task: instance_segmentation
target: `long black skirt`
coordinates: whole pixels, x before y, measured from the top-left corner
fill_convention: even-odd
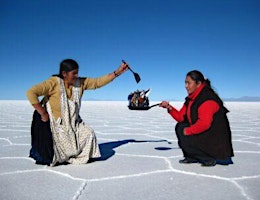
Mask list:
[[[50,122],[43,122],[39,113],[35,110],[33,114],[33,118],[31,126],[31,146],[29,158],[30,157],[36,160],[36,164],[50,165],[53,159],[54,152],[53,148],[53,144],[52,133],[50,127]]]

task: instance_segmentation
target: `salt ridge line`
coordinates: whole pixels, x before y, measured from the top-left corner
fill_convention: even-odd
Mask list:
[[[248,153],[252,154],[250,153],[255,154],[253,153],[258,154],[260,153],[260,151],[243,151],[237,150],[239,151],[235,151],[235,153]]]
[[[4,175],[9,174],[33,172],[33,171],[44,170],[67,177],[71,178],[74,180],[87,180],[92,182],[95,181],[105,180],[121,178],[123,177],[127,178],[132,177],[157,173],[162,172],[174,172],[189,175],[198,176],[223,180],[240,180],[245,179],[256,178],[260,177],[260,175],[250,176],[239,177],[233,178],[227,178],[219,176],[214,175],[210,175],[192,172],[189,172],[173,168],[170,159],[166,157],[158,156],[137,155],[130,154],[117,154],[117,155],[129,157],[142,157],[153,158],[164,159],[165,163],[168,167],[164,170],[153,170],[155,171],[141,173],[129,175],[124,175],[108,177],[101,178],[95,179],[88,179],[76,178],[66,173],[59,172],[51,169],[50,167],[46,166],[42,169],[24,170],[17,170],[13,172],[5,172],[0,174],[0,175]],[[29,160],[33,162],[34,162],[33,159],[26,157],[0,157],[1,160],[8,159],[22,159]]]
[[[10,145],[14,144],[8,139],[4,138],[0,138],[0,140],[3,140],[9,143],[9,145]]]
[[[12,129],[8,128],[8,129],[1,128],[1,131],[8,131],[17,132],[21,132],[30,133],[30,131],[26,130],[16,129]],[[28,128],[27,126],[26,128]]]
[[[232,140],[234,141],[244,143],[253,144],[259,146],[260,146],[260,143],[250,142],[252,141],[245,141],[240,139],[238,140]]]
[[[232,180],[231,181],[240,191],[243,196],[248,200],[255,200],[253,199],[247,195],[247,194],[243,187],[236,182],[237,181]]]
[[[231,182],[232,183],[239,189],[242,195],[246,197],[247,200],[251,200],[251,198],[245,193],[244,188],[237,183],[236,180],[242,180],[254,178],[259,178],[260,176],[247,176],[235,178],[226,178],[214,175],[208,175],[191,172],[189,172],[181,170],[174,169],[171,164],[171,161],[167,158],[165,157],[155,156],[137,155],[119,154],[121,155],[131,157],[150,157],[155,158],[164,159],[167,165],[168,165],[168,169],[162,170],[157,170],[149,172],[140,173],[128,175],[115,176],[109,177],[105,177],[97,179],[87,179],[77,178],[70,175],[69,174],[51,170],[52,169],[48,169],[48,167],[40,169],[28,170],[17,170],[13,172],[7,172],[0,174],[1,175],[8,175],[26,173],[45,171],[52,173],[53,173],[72,179],[72,180],[83,181],[82,185],[81,186],[77,191],[73,198],[75,200],[79,198],[79,197],[85,189],[87,185],[87,182],[96,182],[110,180],[129,178],[131,178],[150,175],[153,174],[170,172],[181,173],[187,175],[189,175],[201,177],[212,178]],[[0,158],[1,159],[25,159],[33,161],[31,160],[33,159],[22,157],[3,157],[5,158]]]
[[[87,182],[97,182],[101,181],[114,180],[128,178],[138,177],[145,176],[153,174],[171,172],[182,173],[188,175],[198,176],[210,178],[218,179],[231,182],[232,183],[239,189],[242,195],[246,197],[247,200],[251,200],[253,199],[249,197],[244,190],[244,188],[237,183],[236,180],[241,180],[248,179],[251,177],[247,177],[243,178],[244,177],[233,179],[235,178],[223,178],[223,177],[201,174],[191,172],[187,172],[179,170],[174,169],[162,170],[156,170],[151,172],[141,173],[129,175],[125,175],[110,177],[101,178],[97,179],[88,179],[76,178],[66,173],[55,171],[46,168],[44,169],[24,170],[18,170],[13,172],[9,172],[0,174],[1,175],[8,175],[26,173],[36,172],[40,172],[45,171],[53,173],[78,181],[83,181],[82,185],[81,186],[77,191],[73,198],[73,199],[77,200],[82,193],[85,189],[87,185]],[[260,176],[256,176],[258,177],[252,177],[255,178],[259,178]]]
[[[30,146],[30,144],[24,143],[14,143],[10,140],[6,138],[0,138],[0,140],[3,140],[9,143],[10,144],[6,145],[8,144],[4,145],[3,146]]]

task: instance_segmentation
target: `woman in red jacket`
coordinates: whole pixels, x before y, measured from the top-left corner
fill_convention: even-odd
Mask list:
[[[175,129],[179,146],[183,152],[184,158],[178,162],[183,163],[200,163],[204,166],[214,166],[217,164],[225,164],[223,165],[233,164],[231,159],[234,155],[232,145],[230,125],[226,113],[230,112],[224,107],[223,102],[211,87],[210,81],[204,78],[203,74],[196,70],[187,73],[185,81],[185,85],[188,95],[186,98],[182,108],[178,111],[166,101],[161,101],[160,107],[167,108],[168,112],[177,122]]]

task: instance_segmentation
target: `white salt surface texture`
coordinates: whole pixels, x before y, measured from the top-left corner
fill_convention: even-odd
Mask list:
[[[233,137],[233,144],[235,156],[233,160],[235,164],[227,166],[203,167],[199,164],[179,164],[178,160],[182,159],[182,152],[178,147],[174,129],[176,123],[164,109],[155,107],[147,111],[132,111],[127,108],[127,102],[82,102],[81,118],[95,130],[102,154],[102,161],[81,165],[63,165],[52,167],[38,165],[28,156],[30,148],[30,128],[33,110],[32,106],[26,101],[0,101],[0,200],[7,200],[102,200],[106,199],[111,200],[168,200],[172,199],[181,200],[260,200],[260,102],[225,102],[226,107],[230,110],[228,117],[230,121]],[[183,102],[170,102],[179,109]],[[151,105],[159,102],[150,102]]]

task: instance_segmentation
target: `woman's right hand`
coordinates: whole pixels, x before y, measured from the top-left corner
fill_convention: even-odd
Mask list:
[[[159,104],[159,108],[160,107],[166,108],[168,112],[171,112],[173,108],[169,103],[168,101],[163,101]]]
[[[49,121],[49,116],[48,112],[43,112],[45,113],[41,114],[41,119],[44,123],[45,122]]]
[[[129,65],[127,63],[123,62],[116,71],[115,71],[117,75],[120,75],[129,69]]]
[[[41,119],[43,122],[47,122],[49,120],[49,116],[48,112],[44,109],[40,103],[37,103],[32,105],[35,109],[40,114],[41,118]]]
[[[169,104],[169,102],[167,101],[162,101],[159,105],[159,107],[166,108],[168,108]]]

